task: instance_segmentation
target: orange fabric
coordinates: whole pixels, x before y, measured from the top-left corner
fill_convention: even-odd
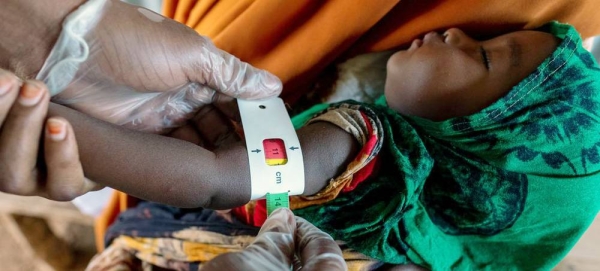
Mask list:
[[[180,0],[176,6],[174,10],[174,15],[171,17],[178,21],[183,22],[187,21],[191,10],[198,1],[196,0]]]
[[[313,81],[326,66],[336,59],[365,52],[391,49],[408,44],[412,39],[429,31],[458,26],[476,35],[486,35],[524,28],[533,28],[553,19],[572,24],[586,37],[600,33],[600,18],[596,13],[596,0],[559,0],[555,1],[533,0],[524,1],[496,0],[485,1],[473,0],[447,0],[415,1],[379,0],[355,2],[345,0],[309,1],[241,0],[165,0],[163,12],[167,15],[175,14],[175,19],[190,26],[201,34],[211,37],[217,46],[256,66],[270,71],[282,79],[285,84],[283,98],[290,103],[296,101]]]
[[[119,209],[119,202],[120,198],[118,193],[113,192],[113,193],[108,203],[104,208],[102,212],[95,220],[95,225],[94,229],[95,233],[95,241],[97,249],[99,252],[104,250],[104,237],[107,229],[114,221],[116,217],[122,210]]]
[[[163,15],[169,18],[174,18],[175,14],[175,11],[178,4],[179,0],[166,0],[168,1],[163,1]]]
[[[163,14],[188,25],[201,34],[212,38],[217,46],[260,68],[266,69],[279,77],[284,83],[283,97],[288,103],[292,103],[302,96],[314,80],[325,67],[338,59],[366,52],[385,50],[405,46],[416,37],[430,31],[441,30],[457,26],[471,34],[485,36],[525,28],[535,28],[550,20],[557,20],[574,25],[584,38],[600,34],[600,18],[597,14],[597,0],[558,0],[554,1],[536,0],[490,0],[486,1],[472,0],[440,0],[422,1],[374,0],[357,2],[344,0],[317,0],[295,1],[260,0],[164,0]],[[118,203],[113,202],[97,222],[97,239],[101,241],[107,226],[115,219]],[[128,205],[127,197],[123,195],[112,197]]]
[[[94,230],[95,230],[95,237],[96,245],[98,252],[104,251],[104,237],[107,230],[110,225],[114,222],[118,215],[120,213],[132,207],[137,203],[137,199],[133,198],[122,192],[118,191],[114,191],[107,205],[103,210],[101,214],[96,218]]]

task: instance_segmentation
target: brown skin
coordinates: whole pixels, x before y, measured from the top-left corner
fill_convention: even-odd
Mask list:
[[[33,0],[3,0],[0,16],[4,22],[0,26],[0,81],[0,88],[10,88],[9,93],[0,96],[0,157],[9,157],[0,161],[0,191],[21,195],[39,195],[55,200],[69,200],[97,187],[83,177],[74,135],[62,141],[51,144],[39,145],[47,110],[49,95],[45,95],[34,107],[22,107],[15,100],[21,88],[20,83],[36,76],[59,36],[64,17],[86,1],[82,0],[41,1]],[[86,89],[86,93],[105,94],[104,98],[120,99],[111,92],[101,91],[92,87],[104,87],[108,89],[126,86],[140,93],[155,92],[172,92],[192,82],[211,85],[217,93],[210,91],[200,91],[188,96],[197,111],[206,106],[199,101],[210,102],[210,98],[217,100],[228,95],[248,99],[264,98],[277,95],[281,87],[278,78],[265,76],[260,85],[249,78],[264,73],[216,50],[211,51],[224,58],[224,61],[207,62],[203,57],[212,46],[209,40],[198,35],[193,29],[169,19],[157,23],[141,13],[138,8],[117,0],[108,0],[105,14],[96,27],[96,37],[93,43],[94,52],[89,60],[103,70],[97,74],[86,73],[93,80],[79,80],[61,94],[62,98],[71,98],[75,91]],[[164,117],[184,121],[193,115],[174,111],[166,115],[155,113],[156,99],[136,108],[137,112],[149,112],[143,122],[162,125]],[[96,102],[76,104],[80,101],[68,105],[107,120],[112,115],[102,111],[103,106]],[[187,126],[172,132],[174,136],[189,139],[195,139],[195,127]],[[223,77],[216,73],[224,69],[224,65],[240,67]],[[48,152],[37,152],[46,145]],[[221,82],[218,78],[231,80]],[[96,84],[100,80],[104,84]]]
[[[0,33],[3,37],[0,40],[0,68],[6,69],[12,71],[22,78],[34,78],[43,65],[44,61],[50,52],[60,33],[63,19],[71,12],[84,2],[84,0],[36,1],[38,0],[4,0],[0,9],[0,18],[2,18],[2,24],[0,24]]]
[[[84,170],[89,178],[144,199],[185,207],[204,207],[216,209],[230,208],[244,204],[249,200],[250,190],[249,171],[245,146],[239,142],[213,152],[188,142],[132,131],[93,119],[62,106],[50,104],[50,116],[63,116],[73,123],[81,147],[80,154]],[[404,114],[411,114],[437,120],[470,114],[483,108],[499,98],[530,73],[556,48],[558,41],[550,34],[532,31],[519,31],[482,42],[472,39],[457,29],[451,29],[443,36],[433,33],[426,35],[422,44],[417,40],[407,51],[398,52],[389,60],[386,93],[390,107]],[[333,125],[326,123],[316,123],[299,130],[298,134],[304,151],[306,182],[305,195],[312,195],[324,187],[332,177],[336,176],[357,152],[357,143],[350,135]],[[484,60],[481,49],[486,52],[489,63]]]
[[[191,143],[159,136],[130,131],[89,117],[60,105],[49,104],[50,116],[63,116],[76,125],[74,130],[66,122],[67,138],[60,142],[53,142],[46,137],[46,160],[56,162],[51,168],[64,171],[57,176],[67,176],[65,172],[81,172],[76,156],[52,158],[67,148],[67,153],[76,154],[75,134],[77,134],[81,150],[81,161],[86,175],[105,184],[142,198],[184,207],[227,208],[244,204],[249,198],[250,193],[248,176],[247,153],[244,146],[239,143],[212,152]],[[443,45],[437,41],[434,33],[425,38],[425,46],[419,46],[422,41],[416,40],[408,51],[402,51],[394,55],[388,63],[388,80],[386,84],[386,96],[391,108],[405,114],[412,114],[437,120],[470,114],[485,107],[501,96],[533,70],[556,47],[557,41],[551,36],[529,31],[517,32],[516,40],[521,46],[521,63],[506,60],[507,44],[500,39],[492,43],[478,42],[461,35],[461,31],[450,29]],[[314,123],[298,131],[305,157],[306,195],[314,194],[325,186],[330,178],[338,174],[357,152],[358,144],[349,134],[328,123]],[[47,92],[36,106],[26,108],[19,105],[11,107],[17,96],[18,91],[33,87],[41,87],[39,83],[28,81],[22,87],[16,78],[5,74],[0,76],[0,85],[11,86],[11,91],[0,97],[0,119],[7,119],[0,136],[5,146],[22,146],[29,150],[22,158],[35,157],[38,148],[27,148],[38,144],[19,144],[14,140],[25,136],[24,119],[39,120],[47,104]],[[13,164],[21,160],[13,155],[21,152],[0,152],[6,156],[4,166],[25,164],[35,169],[33,162]],[[201,138],[190,136],[182,129],[171,135],[201,143]],[[488,50],[490,61],[488,70],[477,46],[483,46]],[[20,173],[38,175],[37,171],[31,171],[26,166]],[[35,190],[26,185],[15,190]],[[421,270],[415,266],[409,266],[408,269]],[[389,270],[405,270],[399,266]],[[48,180],[64,181],[61,177]],[[27,142],[36,141],[33,135]],[[21,195],[35,192],[21,191]],[[58,185],[56,192],[64,191]]]
[[[52,117],[57,112],[75,122],[76,132],[67,125],[67,141],[46,143],[46,161],[54,160],[46,177],[39,173],[34,157],[38,150],[35,143],[16,144],[23,141],[36,142],[40,133],[24,133],[28,126],[41,126],[42,122],[22,122],[25,118],[43,115],[47,101],[47,95],[32,109],[17,105],[11,108],[19,88],[7,77],[1,81],[14,87],[13,91],[1,98],[1,115],[9,113],[3,126],[0,146],[20,146],[27,151],[15,151],[11,148],[2,148],[2,154],[10,158],[4,159],[0,190],[27,195],[38,194],[58,199],[69,199],[95,185],[87,181],[69,193],[62,193],[69,185],[61,175],[80,179],[81,171],[76,158],[75,132],[79,136],[83,164],[87,175],[104,183],[141,197],[182,206],[229,206],[232,201],[237,205],[246,201],[249,193],[245,152],[239,143],[229,148],[210,152],[195,145],[154,136],[146,141],[147,135],[127,131],[99,122],[56,105],[50,105]],[[443,41],[436,40],[437,35],[429,34],[425,41],[425,46],[414,46],[407,51],[397,53],[390,60],[386,93],[390,106],[400,112],[440,120],[472,113],[492,103],[535,68],[556,45],[556,41],[550,34],[528,31],[511,33],[523,47],[520,51],[525,61],[516,66],[508,60],[506,38],[501,37],[483,42],[472,40],[457,29],[450,29]],[[6,0],[0,14],[5,22],[0,28],[5,37],[0,43],[0,65],[26,78],[36,74],[60,32],[60,25],[64,17],[83,2],[82,0],[65,0],[46,4],[33,0]],[[356,141],[336,127],[321,123],[309,126],[299,132],[307,156],[307,194],[313,194],[325,185],[330,177],[335,176],[356,152]],[[484,46],[490,58],[490,70],[486,71],[478,48]],[[61,144],[69,146],[71,156],[51,151],[59,148]],[[182,131],[174,136],[188,139],[194,133]],[[222,196],[239,198],[223,203],[218,199]],[[203,197],[187,192],[201,188]],[[213,167],[205,166],[221,162],[225,166]],[[16,185],[11,180],[25,180]],[[176,194],[185,191],[180,200]],[[327,152],[323,146],[332,146]],[[197,176],[207,177],[207,182]],[[14,153],[24,154],[15,158]],[[178,151],[187,154],[180,157]],[[239,165],[233,171],[231,165]],[[66,174],[69,170],[78,174]],[[44,185],[49,193],[44,194]],[[165,157],[172,160],[151,157]],[[223,179],[233,180],[223,183]]]
[[[18,195],[37,195],[56,200],[70,200],[91,190],[98,188],[94,183],[85,178],[79,159],[78,150],[74,134],[68,122],[61,120],[65,125],[66,137],[62,140],[56,141],[50,139],[43,129],[49,101],[49,94],[42,83],[35,81],[21,81],[14,74],[0,69],[0,89],[6,90],[0,96],[0,191]],[[39,89],[37,102],[23,104],[22,96],[31,97],[34,91]],[[44,167],[40,166],[40,160],[44,161]]]
[[[516,31],[484,41],[475,40],[457,28],[451,28],[441,35],[434,32],[426,34],[423,39],[416,39],[408,50],[396,52],[389,60],[385,90],[386,99],[390,107],[400,113],[440,121],[459,116],[466,116],[477,112],[492,104],[537,68],[556,48],[559,41],[552,34],[536,31]]]
[[[219,148],[213,152],[191,143],[176,139],[133,131],[94,119],[71,109],[51,103],[49,107],[49,115],[66,117],[72,124],[80,147],[80,158],[87,177],[100,183],[109,186],[140,198],[182,207],[202,207],[216,209],[226,209],[242,205],[250,200],[250,182],[247,152],[244,144],[239,142],[225,148]],[[338,175],[356,154],[358,149],[358,144],[352,136],[334,125],[318,122],[307,126],[297,131],[303,151],[306,181],[304,195],[314,194],[326,186],[330,179]]]

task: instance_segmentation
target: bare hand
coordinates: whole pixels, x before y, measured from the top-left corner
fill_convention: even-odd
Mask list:
[[[80,164],[75,137],[71,127],[66,120],[58,118],[45,119],[49,101],[49,94],[45,85],[38,81],[22,81],[13,74],[0,68],[0,191],[18,195],[23,195],[27,196],[36,195],[55,200],[70,200],[91,190],[98,188],[95,184],[85,178]]]

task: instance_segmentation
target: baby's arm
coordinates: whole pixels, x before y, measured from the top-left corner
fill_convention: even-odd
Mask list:
[[[239,143],[212,152],[191,143],[163,136],[133,131],[103,122],[63,106],[50,104],[50,116],[61,116],[70,121],[75,131],[79,147],[80,158],[87,177],[99,183],[122,191],[140,198],[182,207],[203,207],[215,209],[223,209],[243,205],[250,200],[250,176],[247,153],[244,143]],[[297,131],[303,151],[305,170],[305,195],[314,194],[327,185],[330,179],[342,172],[358,151],[358,143],[351,135],[334,125],[324,122],[315,122]]]

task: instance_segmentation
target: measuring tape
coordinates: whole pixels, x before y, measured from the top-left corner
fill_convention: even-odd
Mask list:
[[[268,215],[274,210],[281,207],[289,208],[289,196],[303,194],[305,181],[303,158],[299,141],[295,130],[282,100],[278,98],[272,98],[267,100],[255,101],[238,100],[238,105],[242,121],[248,154],[251,177],[251,200],[266,198]]]

